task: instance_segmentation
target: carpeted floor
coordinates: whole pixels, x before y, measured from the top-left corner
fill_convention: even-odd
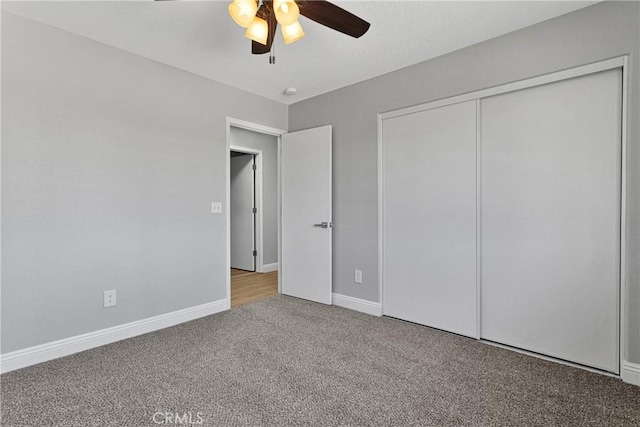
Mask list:
[[[640,387],[624,384],[620,380],[501,349],[470,339],[387,318],[378,318],[336,307],[329,307],[288,297],[278,296],[185,324],[2,375],[2,426],[109,426],[199,425],[210,426],[277,426],[284,425],[401,426],[520,425],[607,426],[640,426]]]

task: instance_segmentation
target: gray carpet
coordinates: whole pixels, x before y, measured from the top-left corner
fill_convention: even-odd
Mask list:
[[[2,375],[2,426],[133,426],[188,425],[224,426],[337,425],[350,426],[571,425],[616,426],[640,426],[640,387],[624,384],[620,380],[501,349],[469,339],[388,318],[378,318],[335,307],[329,307],[283,296],[278,296],[178,326]]]

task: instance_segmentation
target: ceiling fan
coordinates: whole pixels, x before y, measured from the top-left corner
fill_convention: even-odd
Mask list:
[[[262,54],[270,52],[278,24],[281,25],[283,38],[286,44],[292,43],[304,37],[304,33],[297,17],[301,15],[313,21],[355,38],[361,37],[369,29],[370,24],[357,16],[325,0],[233,0],[229,5],[229,12],[234,21],[241,26],[247,28],[245,36],[252,40],[252,54]]]
[[[290,44],[304,37],[304,32],[297,19],[301,15],[320,24],[347,35],[358,38],[368,31],[370,24],[359,17],[325,0],[233,0],[228,7],[229,13],[234,21],[239,25],[246,28],[245,36],[252,40],[251,50],[253,54],[265,54],[271,51],[278,24],[282,26],[282,34],[285,44]],[[275,60],[275,58],[270,58],[270,62]]]

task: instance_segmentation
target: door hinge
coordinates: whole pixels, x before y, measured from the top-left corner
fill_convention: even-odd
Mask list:
[[[253,254],[254,257],[257,256],[257,250],[255,250],[254,249]]]
[[[252,168],[255,172],[257,170],[257,166],[258,165],[254,164],[253,163]]]
[[[256,214],[257,213],[257,209],[255,206],[252,210],[253,214]]]

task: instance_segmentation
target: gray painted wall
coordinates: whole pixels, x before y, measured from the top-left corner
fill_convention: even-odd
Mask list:
[[[278,128],[287,129],[287,107],[265,99],[3,11],[2,20],[2,353],[8,352],[226,298],[226,214],[210,214],[210,202],[226,200],[226,116],[230,116]],[[103,290],[117,289],[118,306],[102,308]]]
[[[263,227],[263,248],[264,252],[263,257],[263,264],[278,263],[277,216],[277,137],[275,136],[247,130],[241,128],[231,127],[230,144],[233,145],[262,150],[263,154]]]
[[[333,279],[334,292],[371,301],[378,301],[377,198],[377,131],[376,114],[544,74],[630,53],[628,144],[627,267],[628,334],[629,346],[626,352],[627,361],[640,363],[640,163],[640,93],[638,89],[640,62],[640,4],[636,2],[605,2],[392,73],[294,104],[289,109],[289,130],[293,131],[328,124],[333,125],[334,221],[337,226],[334,232]],[[353,284],[353,269],[363,269],[363,285]]]

